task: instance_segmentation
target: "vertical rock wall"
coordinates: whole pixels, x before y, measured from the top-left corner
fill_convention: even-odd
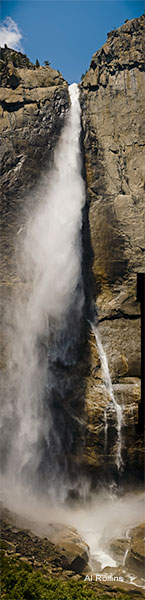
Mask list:
[[[136,300],[136,273],[145,270],[145,124],[145,65],[144,61],[145,21],[143,17],[127,22],[117,30],[110,32],[106,43],[92,58],[90,67],[81,84],[81,95],[84,155],[88,196],[90,204],[89,215],[91,241],[94,256],[93,261],[93,272],[95,283],[95,291],[101,337],[107,354],[116,397],[123,404],[124,418],[124,435],[123,442],[125,459],[130,465],[136,450],[137,438],[128,441],[137,421],[138,405],[140,397],[140,307]],[[131,447],[127,452],[128,442]]]
[[[107,354],[116,398],[123,406],[122,448],[124,463],[132,474],[138,470],[140,476],[143,465],[143,451],[142,440],[137,436],[136,427],[140,394],[140,307],[136,301],[136,272],[145,270],[144,253],[145,249],[144,216],[145,127],[144,118],[144,17],[141,17],[108,34],[108,40],[101,50],[93,56],[89,70],[80,86],[82,111],[83,145],[87,190],[89,202],[89,232],[87,209],[84,213],[84,259],[83,264],[87,294],[92,282],[90,271],[91,265],[93,272],[93,295],[96,299],[101,337]],[[26,210],[30,192],[41,179],[44,167],[51,164],[54,149],[69,106],[69,100],[67,84],[59,73],[48,67],[35,68],[25,57],[12,51],[2,50],[0,65],[1,69],[1,127],[2,209],[3,218],[2,237],[3,299],[2,310],[14,284],[18,284],[15,280],[14,253],[15,238],[23,226],[23,205]],[[74,367],[68,367],[66,375],[69,382],[68,390],[60,408],[66,428],[72,431],[70,465],[72,480],[80,489],[82,472],[92,476],[95,483],[114,470],[117,438],[115,414],[109,416],[107,450],[105,450],[104,411],[107,407],[110,399],[105,391],[98,353],[93,335],[89,335],[89,326],[84,322],[84,332]],[[5,369],[5,333],[3,330],[2,353],[2,365]],[[38,199],[32,194],[34,203]]]
[[[13,288],[17,283],[15,264],[15,244],[25,225],[25,221],[38,201],[41,201],[41,194],[45,176],[47,176],[53,160],[53,153],[67,114],[70,102],[67,83],[59,72],[49,67],[35,67],[26,56],[7,48],[0,48],[0,80],[1,84],[0,95],[0,129],[1,147],[0,151],[1,169],[1,262],[2,273],[1,282],[2,287],[1,300],[2,319],[4,319],[1,348],[2,352],[1,362],[2,368],[6,365],[5,353],[6,342],[5,329],[5,306]]]

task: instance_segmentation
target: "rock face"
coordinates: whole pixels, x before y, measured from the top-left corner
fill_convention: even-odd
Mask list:
[[[122,564],[127,570],[126,572],[134,574],[135,576],[144,578],[145,570],[144,571],[145,551],[145,524],[141,522],[141,524],[135,527],[128,532],[128,536],[120,539],[115,539],[111,541],[110,546],[110,550],[112,555],[116,560],[116,558],[120,561],[120,565]]]
[[[131,532],[131,541],[129,551],[127,555],[126,562],[127,567],[138,575],[140,576],[144,576],[145,570],[145,524],[141,524],[140,526],[134,528]]]
[[[35,190],[31,198],[31,205],[36,202],[36,193],[35,184],[40,181],[47,164],[47,172],[53,158],[53,152],[67,113],[69,105],[68,85],[59,72],[49,67],[36,67],[22,54],[6,48],[0,48],[0,78],[1,82],[0,99],[0,125],[1,147],[0,153],[1,167],[1,215],[2,219],[1,238],[2,280],[2,312],[5,301],[5,296],[9,295],[11,285],[15,280],[14,250],[16,237],[19,230],[23,228],[27,211],[30,207],[30,192]],[[4,356],[5,352],[5,342],[2,342],[2,367],[5,362]]]
[[[24,219],[20,210],[26,209],[29,201],[29,194],[42,175],[44,169],[49,167],[53,156],[53,152],[60,133],[69,104],[68,87],[61,74],[49,67],[36,67],[29,62],[28,58],[7,48],[0,51],[1,88],[0,93],[0,123],[1,145],[0,158],[1,162],[2,210],[2,254],[4,279],[12,276],[13,245],[16,234]],[[9,244],[6,243],[9,238]]]
[[[38,179],[45,165],[49,163],[50,159],[51,153],[55,146],[62,126],[64,122],[64,117],[69,105],[68,86],[60,73],[49,67],[35,67],[30,63],[28,67],[27,60],[19,53],[14,53],[10,50],[6,49],[1,49],[1,59],[0,63],[1,71],[1,84],[0,101],[1,121],[0,130],[2,138],[1,141],[1,166],[4,216],[8,212],[8,216],[10,221],[10,210],[20,210],[21,199],[23,194],[28,192],[34,185]],[[19,66],[15,67],[14,64],[18,62]]]
[[[142,440],[137,434],[138,404],[140,400],[140,307],[136,300],[136,273],[144,270],[145,237],[144,232],[144,171],[145,161],[143,155],[145,151],[144,118],[144,16],[126,23],[119,29],[110,33],[104,47],[93,56],[89,70],[80,86],[83,137],[82,141],[88,202],[84,212],[83,236],[84,250],[83,265],[86,293],[87,307],[91,304],[92,298],[96,300],[100,334],[108,359],[115,397],[123,408],[122,437],[122,458],[127,470],[132,474],[139,471],[139,477],[143,469],[143,449]],[[44,167],[51,164],[54,149],[69,106],[68,88],[60,73],[48,67],[34,67],[26,57],[5,49],[1,51],[1,95],[2,171],[3,209],[2,250],[4,281],[4,299],[10,289],[10,280],[13,270],[13,254],[14,234],[23,223],[20,217],[22,207],[28,202],[29,194],[40,177]],[[95,482],[108,477],[109,472],[116,471],[117,433],[116,411],[108,412],[107,446],[105,438],[105,412],[111,400],[104,387],[104,375],[101,369],[100,359],[93,335],[85,321],[76,364],[66,369],[56,366],[61,383],[65,379],[64,387],[66,391],[63,398],[57,398],[57,426],[59,435],[63,421],[64,451],[72,479],[72,497],[74,488],[80,490],[82,474],[93,476]],[[2,344],[2,361],[4,354],[4,344]]]
[[[145,20],[143,16],[135,20],[126,22],[122,27],[109,33],[107,41],[101,49],[93,56],[90,67],[81,84],[81,98],[84,153],[89,209],[90,234],[93,253],[93,274],[94,278],[93,291],[95,291],[100,333],[107,356],[111,375],[115,384],[114,391],[124,405],[124,426],[127,419],[129,437],[133,435],[131,447],[127,452],[128,440],[123,434],[124,453],[129,452],[128,461],[135,465],[135,448],[138,443],[131,426],[137,421],[137,408],[140,397],[140,307],[136,300],[136,273],[145,271],[145,231],[144,203],[145,175],[145,113],[144,98],[145,94],[144,63]],[[96,406],[99,401],[99,390],[95,392],[95,378],[90,378],[90,388],[95,396]],[[95,414],[93,397],[91,408]],[[89,403],[91,397],[88,389]]]

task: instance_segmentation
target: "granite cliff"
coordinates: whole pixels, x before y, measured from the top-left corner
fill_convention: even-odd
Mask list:
[[[92,58],[89,70],[83,79],[80,87],[81,93],[83,142],[89,212],[90,234],[93,253],[92,267],[94,279],[93,292],[96,296],[96,304],[98,313],[99,329],[109,362],[109,366],[114,386],[114,392],[123,406],[124,419],[123,450],[126,456],[125,461],[135,466],[138,442],[132,426],[137,422],[137,410],[140,397],[140,307],[136,300],[136,273],[145,271],[145,216],[144,212],[145,178],[145,116],[144,99],[145,95],[144,60],[145,20],[143,16],[137,19],[127,22],[117,30],[108,33],[107,42]],[[92,397],[92,420],[97,413],[94,409],[94,402],[97,402],[96,388],[97,382],[97,372],[92,370],[88,393],[89,405]],[[92,349],[92,357],[91,364],[95,366],[96,349]]]
[[[37,193],[36,188],[38,183],[53,159],[53,153],[62,128],[69,104],[68,85],[59,72],[49,67],[35,67],[25,55],[5,47],[0,49],[0,80],[1,84],[0,95],[0,126],[1,148],[0,152],[1,170],[1,249],[2,289],[1,299],[2,311],[2,319],[4,315],[4,330],[5,328],[5,303],[16,281],[15,264],[15,243],[18,231],[25,226],[26,216],[32,208],[32,200],[31,191],[34,191],[33,201],[36,202]],[[6,344],[5,333],[2,332],[2,366],[5,366]]]
[[[136,300],[136,273],[144,270],[145,237],[144,232],[144,155],[145,149],[144,116],[144,17],[142,16],[109,33],[106,44],[93,56],[89,70],[80,85],[80,95],[82,111],[82,146],[86,184],[87,201],[84,213],[83,232],[84,251],[83,266],[86,294],[86,309],[88,317],[88,306],[95,298],[101,337],[108,358],[115,396],[123,406],[122,451],[124,463],[132,475],[139,470],[139,477],[143,466],[142,440],[136,430],[140,397],[140,307]],[[15,237],[21,222],[20,214],[30,192],[38,181],[46,166],[50,166],[53,159],[53,152],[69,107],[68,87],[60,73],[48,67],[34,67],[24,56],[7,49],[1,49],[1,99],[2,169],[3,211],[2,246],[4,299],[15,279],[13,252]],[[64,451],[70,454],[70,470],[73,477],[82,472],[103,478],[114,469],[114,458],[116,454],[116,415],[108,415],[108,430],[107,457],[104,444],[104,412],[109,400],[104,388],[99,356],[89,326],[84,322],[77,363],[74,367],[68,367],[66,377],[69,381],[63,401],[58,400],[58,428],[60,411],[65,425],[63,434],[68,440],[68,430],[74,431],[70,447],[64,446]],[[2,363],[4,354],[5,341],[2,347]]]
[[[67,82],[63,78],[61,74],[50,67],[36,67],[29,62],[28,58],[24,57],[21,53],[15,52],[7,48],[2,48],[0,57],[1,79],[0,105],[1,115],[1,164],[2,186],[4,202],[3,207],[5,216],[8,206],[8,212],[14,208],[20,210],[20,204],[22,195],[28,193],[38,179],[42,171],[49,162],[51,153],[53,151],[60,133],[61,128],[64,122],[64,115],[69,105],[68,88]]]

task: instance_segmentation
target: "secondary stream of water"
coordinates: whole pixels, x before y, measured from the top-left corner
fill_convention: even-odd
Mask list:
[[[64,457],[64,435],[62,409],[64,398],[64,380],[60,366],[75,365],[75,351],[79,336],[84,304],[84,295],[82,271],[82,210],[85,203],[85,186],[81,174],[81,153],[80,149],[81,115],[78,86],[74,83],[69,89],[71,104],[67,119],[54,155],[54,165],[50,173],[46,174],[32,203],[34,208],[24,228],[19,227],[16,254],[18,266],[15,288],[12,289],[10,303],[8,303],[6,333],[8,345],[9,358],[4,385],[1,434],[2,454],[4,461],[2,482],[3,486],[2,501],[18,513],[25,514],[46,526],[51,521],[56,521],[76,527],[89,545],[92,556],[99,561],[102,567],[116,564],[109,551],[109,540],[113,537],[119,537],[126,529],[139,522],[143,517],[143,500],[138,496],[119,498],[105,490],[93,496],[92,501],[75,504],[72,508],[65,502],[70,483]],[[99,337],[97,326],[92,323],[92,328],[101,361],[105,387],[111,399],[110,410],[116,411],[118,440],[116,462],[119,470],[122,464],[121,441],[122,411],[114,396],[106,355]],[[45,467],[45,486],[41,489],[41,474]],[[105,436],[107,445],[107,408],[105,414]],[[35,475],[38,470],[39,489],[35,485]],[[87,489],[88,481],[80,481],[80,485]],[[62,419],[58,420],[58,405]],[[60,405],[56,403],[59,395]],[[71,428],[68,435],[71,439]],[[61,440],[61,427],[63,435]]]
[[[110,397],[111,401],[109,404],[109,410],[113,409],[116,413],[117,423],[117,449],[116,462],[118,470],[123,466],[122,455],[122,445],[121,432],[123,416],[121,407],[116,400],[114,395],[113,388],[109,371],[109,368],[106,354],[103,347],[99,334],[97,325],[91,324],[92,331],[95,337],[101,363],[102,370],[104,379],[104,384],[107,391]],[[105,449],[107,446],[107,409],[105,409],[104,414],[105,436]]]

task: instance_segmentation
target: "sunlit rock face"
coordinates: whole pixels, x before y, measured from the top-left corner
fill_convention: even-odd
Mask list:
[[[136,300],[136,273],[145,270],[145,261],[144,257],[145,245],[144,197],[145,181],[145,135],[144,131],[145,119],[144,47],[145,31],[145,20],[143,16],[137,19],[126,22],[122,27],[109,33],[105,44],[92,58],[89,70],[84,77],[80,87],[81,95],[84,157],[88,196],[90,203],[89,215],[91,242],[94,255],[93,262],[94,287],[98,312],[99,328],[104,347],[108,357],[110,370],[114,384],[114,393],[120,396],[125,415],[124,422],[127,426],[123,444],[131,467],[135,468],[137,454],[135,449],[140,443],[134,434],[134,443],[130,438],[133,420],[137,422],[138,404],[140,393],[140,307]],[[95,381],[91,378],[90,383],[91,390]],[[97,392],[95,398],[97,404]]]
[[[50,161],[60,133],[69,104],[68,87],[67,83],[59,72],[49,67],[36,67],[22,54],[9,49],[2,48],[0,58],[1,85],[0,98],[0,109],[1,157],[2,192],[3,196],[2,207],[2,212],[5,221],[8,214],[8,220],[12,219],[16,219],[16,214],[24,203],[23,195],[29,193],[39,179],[43,169],[50,165]]]
[[[2,302],[3,306],[11,292],[11,286],[16,283],[15,253],[14,249],[18,234],[23,231],[27,217],[38,201],[37,184],[41,184],[41,177],[50,168],[53,161],[53,153],[62,128],[64,124],[66,114],[70,105],[67,83],[59,72],[49,67],[35,67],[26,56],[8,48],[0,48],[0,79],[1,83],[0,98],[1,169],[1,215],[2,219],[1,236],[1,251],[3,275],[2,280]],[[2,342],[2,357],[1,362],[3,367],[6,361],[5,352],[5,333]]]
[[[86,316],[90,318],[91,299],[96,298],[100,334],[108,359],[115,397],[123,408],[122,441],[122,454],[124,470],[136,476],[137,470],[140,478],[143,468],[143,455],[142,440],[137,436],[138,405],[140,398],[140,307],[136,300],[136,273],[144,270],[144,251],[145,247],[144,230],[144,143],[143,123],[144,105],[144,54],[143,50],[144,32],[144,17],[125,23],[119,30],[110,33],[104,47],[93,56],[89,70],[80,86],[80,96],[82,111],[82,138],[88,205],[84,208],[83,235],[83,270],[86,295]],[[53,153],[70,104],[67,83],[60,74],[49,67],[35,67],[27,62],[20,53],[16,53],[20,65],[14,66],[11,51],[2,50],[1,59],[1,83],[2,178],[4,227],[2,231],[4,279],[4,303],[16,282],[15,277],[15,256],[13,251],[16,237],[22,235],[25,222],[23,208],[32,216],[37,196],[37,184],[53,162]],[[108,413],[107,445],[105,441],[105,412],[110,400],[104,385],[104,378],[94,337],[83,315],[81,338],[72,361],[66,366],[60,362],[55,365],[55,380],[63,384],[64,395],[58,394],[53,404],[57,406],[57,431],[62,431],[64,458],[69,461],[69,472],[72,483],[71,496],[81,492],[87,495],[87,481],[92,480],[94,485],[118,475],[115,463],[117,447],[116,414]],[[7,361],[4,331],[2,347],[2,365],[5,370]],[[85,486],[82,475],[87,475]]]

